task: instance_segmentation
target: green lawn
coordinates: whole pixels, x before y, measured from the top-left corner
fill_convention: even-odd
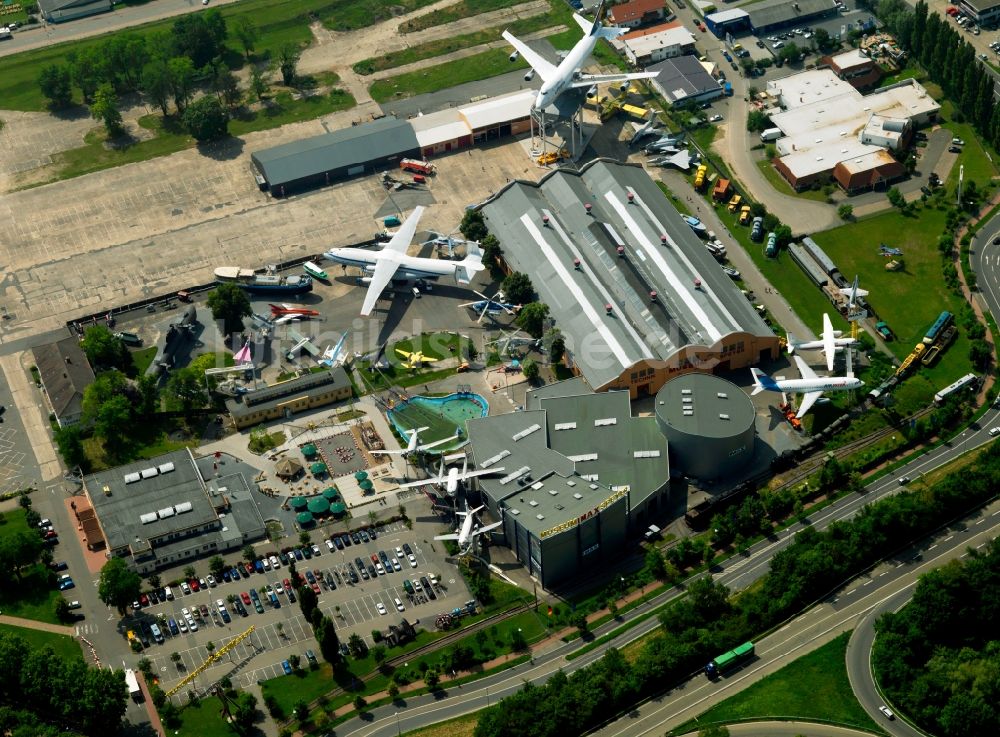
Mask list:
[[[499,47],[460,59],[436,65],[423,69],[379,80],[370,86],[369,90],[375,102],[386,102],[395,99],[413,96],[448,88],[464,83],[486,79],[515,70],[527,68],[527,64],[520,56],[513,64],[509,60],[509,51]]]
[[[59,623],[54,614],[55,602],[63,595],[55,588],[54,577],[51,571],[41,564],[37,564],[33,568],[23,570],[20,583],[0,588],[0,610],[9,615],[55,624]],[[20,532],[38,533],[29,529],[25,520],[25,511],[19,507],[3,514],[0,520],[0,537],[15,535]]]
[[[786,195],[793,196],[825,203],[827,199],[827,195],[821,190],[815,190],[809,189],[802,191],[796,191],[774,167],[769,161],[763,159],[756,162],[757,167],[770,184],[779,192]]]
[[[24,639],[29,646],[35,649],[45,646],[51,646],[59,657],[65,659],[82,658],[83,656],[79,641],[66,635],[62,635],[4,624],[0,626],[0,631],[16,635]],[[5,604],[4,611],[8,613]]]
[[[408,352],[418,351],[431,358],[437,359],[457,357],[460,351],[460,342],[466,345],[468,341],[461,340],[460,336],[454,333],[425,333],[416,338],[399,341],[388,348],[386,352],[386,359],[393,363],[398,363],[406,359],[396,353],[396,349]]]
[[[403,737],[473,737],[478,720],[478,714],[474,713],[427,727],[403,733]]]
[[[140,119],[139,126],[156,132],[154,138],[137,142],[124,148],[109,149],[105,145],[105,135],[102,128],[94,128],[85,138],[86,145],[54,154],[53,161],[57,169],[50,180],[32,184],[35,186],[171,154],[195,146],[196,142],[175,118],[151,114]],[[326,94],[296,99],[287,91],[278,93],[267,108],[232,119],[229,124],[230,135],[241,136],[251,132],[276,128],[292,122],[312,119],[354,106],[356,102],[351,94],[338,89]]]
[[[217,697],[207,697],[202,699],[195,705],[185,706],[180,712],[181,725],[174,727],[167,727],[167,734],[182,737],[232,737],[235,733],[222,714],[222,703]],[[263,710],[263,705],[258,702],[258,708]]]
[[[256,45],[256,53],[262,58],[270,58],[285,44],[307,45],[313,40],[309,25],[314,14],[326,27],[339,31],[363,28],[392,16],[395,11],[409,12],[430,3],[434,0],[242,0],[237,4],[222,6],[219,10],[230,26],[240,16],[249,16],[260,30],[260,38]],[[37,80],[41,69],[46,65],[64,62],[69,54],[102,44],[110,35],[58,44],[4,57],[4,71],[0,78],[0,98],[5,109],[32,111],[46,110],[45,100],[38,91]],[[170,32],[174,20],[170,19],[128,28],[128,32],[147,37],[155,33]],[[230,33],[225,60],[234,69],[244,64],[242,50]]]
[[[398,67],[421,60],[435,57],[495,41],[499,38],[503,30],[507,29],[519,36],[524,35],[562,24],[567,20],[561,2],[560,7],[538,15],[518,20],[512,23],[475,32],[418,44],[380,57],[365,59],[353,65],[353,70],[362,75],[367,75],[377,71]],[[508,58],[506,71],[512,69]],[[423,17],[431,18],[433,15]]]
[[[401,33],[412,33],[436,26],[445,24],[491,11],[523,4],[527,0],[461,0],[433,13],[429,13],[415,19],[403,23],[399,29]]]
[[[149,346],[131,352],[132,360],[136,376],[140,376],[144,375],[146,371],[156,356],[157,350],[157,346]]]
[[[705,728],[709,724],[727,724],[758,719],[816,720],[860,729],[878,734],[885,733],[868,715],[857,701],[850,686],[845,665],[847,644],[850,636],[849,631],[809,654],[803,656],[776,672],[699,715],[696,722],[689,722],[671,731],[674,735]]]

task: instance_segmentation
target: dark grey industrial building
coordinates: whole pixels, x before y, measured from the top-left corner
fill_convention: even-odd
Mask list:
[[[838,10],[831,0],[764,0],[746,8],[753,33],[760,35],[773,31],[802,25],[808,21],[837,15]]]
[[[530,275],[534,287],[567,344],[567,364],[597,391],[625,389],[632,398],[654,395],[668,379],[688,371],[721,372],[753,367],[778,356],[778,339],[642,167],[605,159],[596,159],[579,170],[557,169],[537,182],[512,181],[481,207],[487,226],[499,241],[509,268]]]
[[[95,375],[77,337],[73,336],[33,349],[33,356],[46,397],[57,422],[62,427],[78,423],[82,417],[82,404],[83,392],[95,379]]]
[[[710,74],[698,59],[692,55],[685,55],[667,59],[647,67],[646,71],[656,72],[658,76],[652,79],[653,84],[670,103],[678,105],[688,102],[700,102],[709,101],[721,97],[724,91],[718,80]]]
[[[394,166],[403,158],[421,158],[421,149],[412,126],[409,122],[388,116],[375,121],[285,144],[253,153],[251,160],[256,171],[264,180],[262,187],[269,189],[272,195],[277,197],[351,177],[367,174]]]
[[[87,528],[87,546],[93,550],[105,549],[108,556],[122,557],[133,569],[142,574],[228,551],[235,551],[265,536],[266,528],[255,499],[257,470],[229,456],[195,458],[188,448],[87,476],[83,480],[83,487],[96,515],[98,525]]]
[[[38,0],[38,7],[43,17],[47,22],[54,23],[64,22],[105,12],[109,12],[113,9],[111,0]]]
[[[670,473],[667,442],[653,417],[632,417],[628,392],[594,393],[584,380],[576,378],[528,392],[524,411],[472,420],[467,423],[471,450],[478,469],[503,468],[504,472],[478,479],[485,503],[494,519],[502,519],[504,541],[543,587],[551,590],[591,567],[613,560],[625,550],[628,538],[648,526],[653,515],[662,514],[666,506]]]
[[[665,384],[656,395],[655,413],[657,422],[669,445],[671,469],[674,473],[709,480],[736,474],[744,468],[754,455],[756,413],[752,401],[740,387],[720,377],[706,374],[691,373],[673,379]]]

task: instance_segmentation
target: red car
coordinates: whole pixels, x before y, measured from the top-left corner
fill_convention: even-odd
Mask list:
[[[149,600],[148,596],[144,593],[140,595],[140,602],[143,607],[145,607],[149,606]]]
[[[193,592],[196,592],[200,590],[200,586],[197,579],[192,579],[188,582],[190,587]]]
[[[51,539],[56,537],[58,533],[54,530],[48,530],[44,535],[45,540],[46,539]]]
[[[311,584],[311,586],[312,590],[318,595],[322,594],[321,593],[320,586],[316,583],[315,582]]]
[[[293,588],[289,579],[284,577],[283,581],[283,585],[285,590],[289,590]]]
[[[246,575],[249,576],[253,574],[254,573],[254,569],[252,565],[248,563],[244,563],[243,565],[246,572]]]
[[[250,595],[246,592],[242,592],[241,597],[245,605],[250,606],[252,602]]]
[[[298,572],[297,574],[300,581],[302,585],[307,585],[307,581],[303,573],[302,572]]]

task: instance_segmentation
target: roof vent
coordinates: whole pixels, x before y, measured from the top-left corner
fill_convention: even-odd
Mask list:
[[[625,250],[624,246],[618,246],[616,250],[619,257],[622,258],[625,256]]]
[[[651,301],[656,302],[658,297],[658,295],[656,291],[651,291],[649,294]]]
[[[717,392],[717,397],[720,398],[724,399],[728,398],[728,397],[727,393],[723,392]]]
[[[134,483],[139,481],[141,477],[139,473],[135,472],[133,473],[129,473],[124,476],[124,483],[129,484]]]
[[[634,198],[635,196],[633,192],[628,192],[627,194],[627,198],[630,203],[634,202]]]
[[[148,479],[157,476],[159,472],[156,467],[151,467],[141,470],[140,474],[143,479]]]
[[[161,464],[158,468],[160,474],[165,474],[171,472],[175,470],[175,465],[171,462],[167,462],[169,463]]]
[[[581,267],[581,263],[578,258],[574,258],[573,261],[574,268],[579,271]]]
[[[533,507],[537,507],[538,506],[538,502],[535,500],[530,500],[529,503],[529,505]]]
[[[661,244],[666,245],[668,240],[667,235],[665,234],[661,234],[660,238],[661,242]]]
[[[606,303],[605,306],[605,310],[607,315],[611,315],[613,311],[613,307],[610,303]]]
[[[549,224],[549,216],[545,215],[543,215],[542,220],[544,226],[548,226]]]
[[[576,491],[573,495],[574,498],[578,500],[579,500],[583,498],[581,494],[577,492]]]
[[[723,420],[729,420],[730,416],[729,415],[724,413],[719,413],[719,418]]]
[[[520,513],[519,509],[511,508],[508,510],[510,514],[516,516],[520,514]]]
[[[584,206],[587,213],[587,214],[591,214],[592,210],[592,204],[588,202]]]
[[[544,520],[544,515],[540,514],[536,514],[536,519],[540,520]]]

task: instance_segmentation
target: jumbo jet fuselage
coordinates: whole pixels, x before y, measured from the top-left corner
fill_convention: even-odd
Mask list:
[[[324,254],[326,258],[343,265],[357,267],[371,273],[380,259],[384,260],[389,259],[397,261],[399,265],[392,278],[399,280],[436,279],[445,276],[453,276],[460,262],[448,261],[430,258],[410,256],[386,250],[375,251],[359,248],[334,248]]]
[[[585,34],[558,66],[554,77],[543,84],[536,97],[534,105],[535,109],[540,110],[547,108],[564,92],[570,89],[577,73],[583,66],[592,53],[600,37],[592,34]]]

